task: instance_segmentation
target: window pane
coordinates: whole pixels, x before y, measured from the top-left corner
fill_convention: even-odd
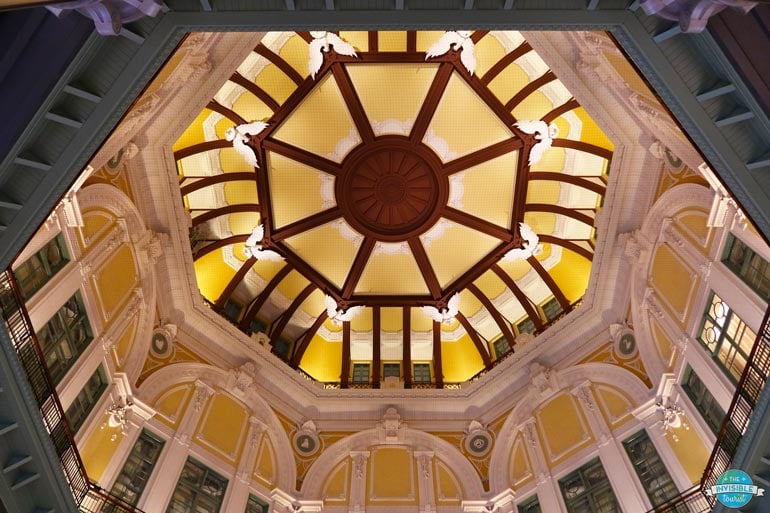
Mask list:
[[[735,382],[739,380],[756,338],[755,334],[732,309],[732,308],[712,291],[707,310],[704,315],[698,338],[702,345],[711,352],[713,358],[718,362],[725,373]]]
[[[36,334],[39,341],[52,378],[57,385],[92,340],[92,332],[79,291],[57,311],[57,312]]]
[[[105,372],[102,365],[100,365],[84,386],[84,387],[68,408],[65,415],[73,432],[75,434],[84,423],[90,413],[93,409],[107,387],[107,382]]]
[[[666,468],[659,456],[646,431],[642,430],[622,443],[639,478],[653,506],[658,506],[673,498],[679,494],[678,490]]]
[[[497,339],[493,344],[496,356],[499,358],[508,353],[511,349],[506,338],[504,336]]]
[[[722,260],[725,266],[729,269],[753,290],[762,298],[767,301],[770,297],[770,263],[760,256],[734,235],[730,234],[727,241],[724,254]]]
[[[164,441],[148,431],[144,430],[140,435],[135,444],[113,486],[112,493],[133,506],[137,504],[161,452]]]
[[[705,385],[689,365],[685,371],[684,377],[681,385],[686,394],[708,425],[714,434],[717,435],[720,429],[724,419],[725,413],[716,401]]]
[[[362,363],[354,363],[353,366],[353,383],[368,383],[370,378],[370,365]]]
[[[188,458],[168,507],[167,513],[218,513],[228,484],[225,478],[195,460]]]
[[[17,268],[13,272],[21,290],[22,295],[25,299],[29,299],[69,262],[69,257],[62,233],[60,233],[40,250]]]
[[[567,509],[571,513],[621,513],[615,496],[599,459],[596,458],[558,481],[559,483]]]
[[[431,383],[431,375],[430,364],[424,363],[415,363],[413,366],[413,379],[415,383]]]
[[[546,319],[549,321],[551,321],[558,317],[563,311],[559,303],[556,298],[552,298],[541,306]]]
[[[245,513],[268,513],[269,505],[258,497],[250,493]]]
[[[534,495],[517,506],[518,513],[542,513],[542,509],[541,509],[537,495]]]
[[[400,368],[400,363],[385,363],[383,366],[383,377],[399,377],[399,379],[401,375]]]
[[[535,325],[533,321],[528,317],[516,324],[518,334],[529,333],[534,333],[535,329]]]

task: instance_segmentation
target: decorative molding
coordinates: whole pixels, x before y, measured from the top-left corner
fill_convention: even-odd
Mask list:
[[[717,14],[728,7],[745,14],[756,6],[758,2],[743,0],[642,0],[641,5],[646,14],[658,16],[665,19],[678,22],[682,32],[689,33],[702,32],[706,27],[709,18]]]
[[[133,22],[145,17],[154,17],[161,11],[163,4],[158,0],[75,0],[68,2],[64,2],[45,6],[58,18],[72,11],[75,11],[93,20],[96,29],[99,34],[106,36],[120,36],[124,24]]]

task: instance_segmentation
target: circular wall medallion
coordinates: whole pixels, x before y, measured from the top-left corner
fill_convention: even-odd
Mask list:
[[[492,440],[490,435],[484,431],[479,431],[468,434],[465,439],[464,443],[466,451],[475,456],[480,457],[486,455],[489,451],[492,445]]]
[[[167,334],[162,330],[157,330],[153,332],[151,343],[151,353],[157,358],[165,358],[169,356],[171,351],[171,345],[167,337]]]
[[[427,231],[440,217],[441,207],[447,204],[449,187],[447,178],[440,174],[441,163],[437,156],[426,146],[397,137],[384,137],[373,143],[360,146],[344,161],[342,175],[336,182],[335,188],[336,200],[345,215],[346,221],[358,231],[366,236],[387,242],[403,241]]]
[[[636,354],[637,350],[637,346],[634,334],[629,331],[620,336],[617,342],[616,347],[618,354],[624,357],[630,357]]]
[[[294,435],[293,440],[294,446],[297,452],[304,456],[310,456],[316,453],[320,446],[318,437],[313,433],[304,432],[300,431]]]

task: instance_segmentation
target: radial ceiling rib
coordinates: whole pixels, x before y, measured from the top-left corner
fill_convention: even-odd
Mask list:
[[[249,306],[240,323],[239,326],[242,331],[247,331],[251,324],[269,296],[278,285],[293,269],[291,265],[287,264],[281,268]]]
[[[593,261],[593,253],[589,251],[585,248],[569,240],[549,235],[539,235],[540,242],[554,244],[570,250],[580,255],[590,261]]]
[[[247,90],[265,104],[273,112],[277,111],[280,107],[279,103],[274,99],[263,89],[250,80],[249,80],[236,71],[231,77],[230,80]]]
[[[594,219],[578,210],[565,207],[560,205],[537,203],[530,203],[525,206],[525,211],[528,212],[538,211],[543,212],[548,212],[563,215],[574,219],[590,226],[593,226]],[[589,211],[592,209],[580,209],[583,210]]]
[[[598,183],[587,180],[578,175],[574,175],[558,172],[552,172],[538,171],[538,172],[529,172],[529,179],[532,180],[558,181],[584,188],[603,196],[606,192],[606,187]]]
[[[480,79],[482,84],[487,85],[509,65],[522,56],[532,50],[530,44],[526,41],[524,41],[515,49],[504,56],[489,69]]]
[[[403,335],[402,352],[402,373],[404,380],[404,388],[409,389],[412,385],[412,368],[411,345],[411,312],[409,307],[403,307],[402,312],[402,331]]]
[[[258,214],[260,212],[258,204],[238,204],[234,205],[228,205],[215,209],[209,210],[197,216],[192,219],[192,226],[194,227],[198,225],[220,216],[236,213],[244,213],[253,212]]]
[[[223,173],[215,175],[206,176],[196,180],[188,185],[184,185],[180,188],[182,196],[187,195],[197,190],[213,185],[224,182],[241,181],[256,181],[256,174],[253,172],[235,172],[233,173]],[[186,177],[185,180],[193,179],[197,177]]]
[[[535,306],[517,285],[511,277],[497,264],[493,264],[490,268],[505,284],[511,291],[517,299],[535,325],[537,330],[542,329],[544,325],[539,313]]]
[[[337,63],[331,66],[332,72],[344,101],[355,124],[356,128],[362,139],[363,143],[371,143],[374,139],[374,133],[348,72],[342,64]]]
[[[254,51],[265,58],[277,67],[293,81],[299,86],[305,81],[305,78],[296,71],[288,62],[268,48],[263,44],[261,43],[257,45]]]
[[[227,301],[231,296],[234,290],[243,279],[252,266],[256,263],[257,259],[253,257],[251,257],[244,261],[239,269],[231,279],[216,301],[214,306],[214,310],[221,313]]]
[[[272,139],[265,139],[260,143],[263,149],[280,154],[293,160],[327,173],[336,176],[340,173],[340,167],[337,163],[308,151],[292,145],[270,138]]]
[[[342,288],[342,298],[349,299],[353,294],[373,250],[375,246],[375,240],[371,238],[366,237],[360,247]]]
[[[313,40],[313,38],[309,31],[297,31],[296,34],[298,35],[304,40],[309,43]]]
[[[470,337],[482,359],[485,369],[489,370],[492,366],[491,358],[485,345],[482,341],[477,331],[473,327],[466,317],[459,311],[456,317]]]
[[[477,231],[509,243],[513,240],[513,236],[510,231],[495,224],[475,216],[449,206],[445,206],[443,210],[443,217]]]
[[[570,311],[572,308],[569,302],[551,276],[537,259],[536,257],[532,256],[527,261],[546,284],[553,295],[559,303],[563,311]]]
[[[543,75],[527,84],[518,92],[505,104],[505,108],[510,111],[520,104],[523,100],[543,86],[556,79],[555,75],[551,70],[547,70]]]
[[[434,320],[432,332],[433,366],[436,388],[443,389],[443,366],[442,357],[441,334],[441,323]]]
[[[337,219],[342,216],[342,211],[336,206],[331,208],[297,221],[272,232],[270,235],[271,241],[280,241],[310,230]]]
[[[599,146],[581,141],[577,141],[569,139],[554,139],[551,146],[558,147],[568,148],[593,154],[608,160],[610,160],[612,156],[612,151]]]
[[[524,204],[525,206],[528,191],[530,167],[528,163],[531,146],[527,145],[523,149],[518,156],[518,160],[516,166],[515,188],[514,190],[513,205],[511,213],[511,220],[510,227],[518,234],[518,223],[523,221],[524,211]]]
[[[489,30],[477,30],[472,33],[471,38],[471,39],[474,43],[478,43],[481,39],[489,33]]]
[[[309,283],[294,299],[289,307],[277,320],[271,330],[271,341],[274,346],[280,337],[288,323],[291,319],[298,308],[316,288],[315,284]]]
[[[236,235],[215,241],[197,251],[194,255],[194,261],[199,259],[204,256],[213,251],[229,245],[245,242],[249,236],[249,234],[244,234],[242,235]]]
[[[316,319],[313,324],[295,344],[294,352],[292,356],[291,363],[293,367],[298,367],[304,354],[304,353],[315,335],[328,317],[326,309],[323,310]]]
[[[578,108],[580,105],[576,99],[572,98],[563,104],[555,108],[543,117],[542,120],[547,123],[551,123],[560,116],[571,110]]]
[[[372,325],[373,363],[372,380],[374,388],[380,388],[380,384],[381,378],[380,374],[381,360],[381,308],[377,306],[372,307]]]
[[[378,31],[368,31],[368,52],[378,52]]]
[[[416,47],[417,39],[417,31],[407,31],[407,52],[413,53],[417,51]]]
[[[348,388],[349,384],[350,371],[351,343],[351,336],[350,321],[343,321],[342,332],[343,337],[342,344],[342,351],[341,374],[340,378],[341,388]]]
[[[180,160],[195,154],[217,149],[232,147],[232,142],[222,139],[215,139],[217,140],[207,141],[189,146],[190,147],[183,148],[174,152],[174,156],[175,160]]]
[[[212,99],[207,105],[207,108],[220,114],[224,116],[237,125],[247,124],[247,121],[234,111],[220,104],[216,101]]]
[[[441,287],[429,260],[421,241],[418,237],[408,239],[408,243],[419,269],[434,300],[440,299],[442,294]]]
[[[448,176],[475,166],[522,148],[523,142],[517,138],[511,138],[491,145],[449,162],[443,166],[442,173]]]
[[[509,346],[513,347],[515,337],[507,320],[502,315],[492,302],[475,284],[472,283],[467,286],[467,290],[471,292],[482,304],[490,314],[492,316],[501,332],[507,341]]]
[[[423,103],[420,111],[415,121],[410,134],[410,141],[417,143],[422,141],[451,77],[454,67],[451,63],[442,63],[439,68],[430,87]]]
[[[503,104],[481,80],[478,76],[468,74],[465,69],[459,61],[453,61],[453,65],[460,71],[460,75],[476,93],[498,117],[506,126],[510,127],[517,121],[511,112],[507,110]]]

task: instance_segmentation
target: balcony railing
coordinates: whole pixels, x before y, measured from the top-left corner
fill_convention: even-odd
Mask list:
[[[0,274],[0,312],[17,355],[27,377],[36,401],[44,425],[49,434],[74,500],[80,511],[87,513],[111,512],[118,513],[140,513],[142,512],[114,496],[91,481],[88,476],[74,441],[74,437],[55,389],[54,383],[48,371],[43,353],[35,334],[17,283],[11,271],[7,269]]]

